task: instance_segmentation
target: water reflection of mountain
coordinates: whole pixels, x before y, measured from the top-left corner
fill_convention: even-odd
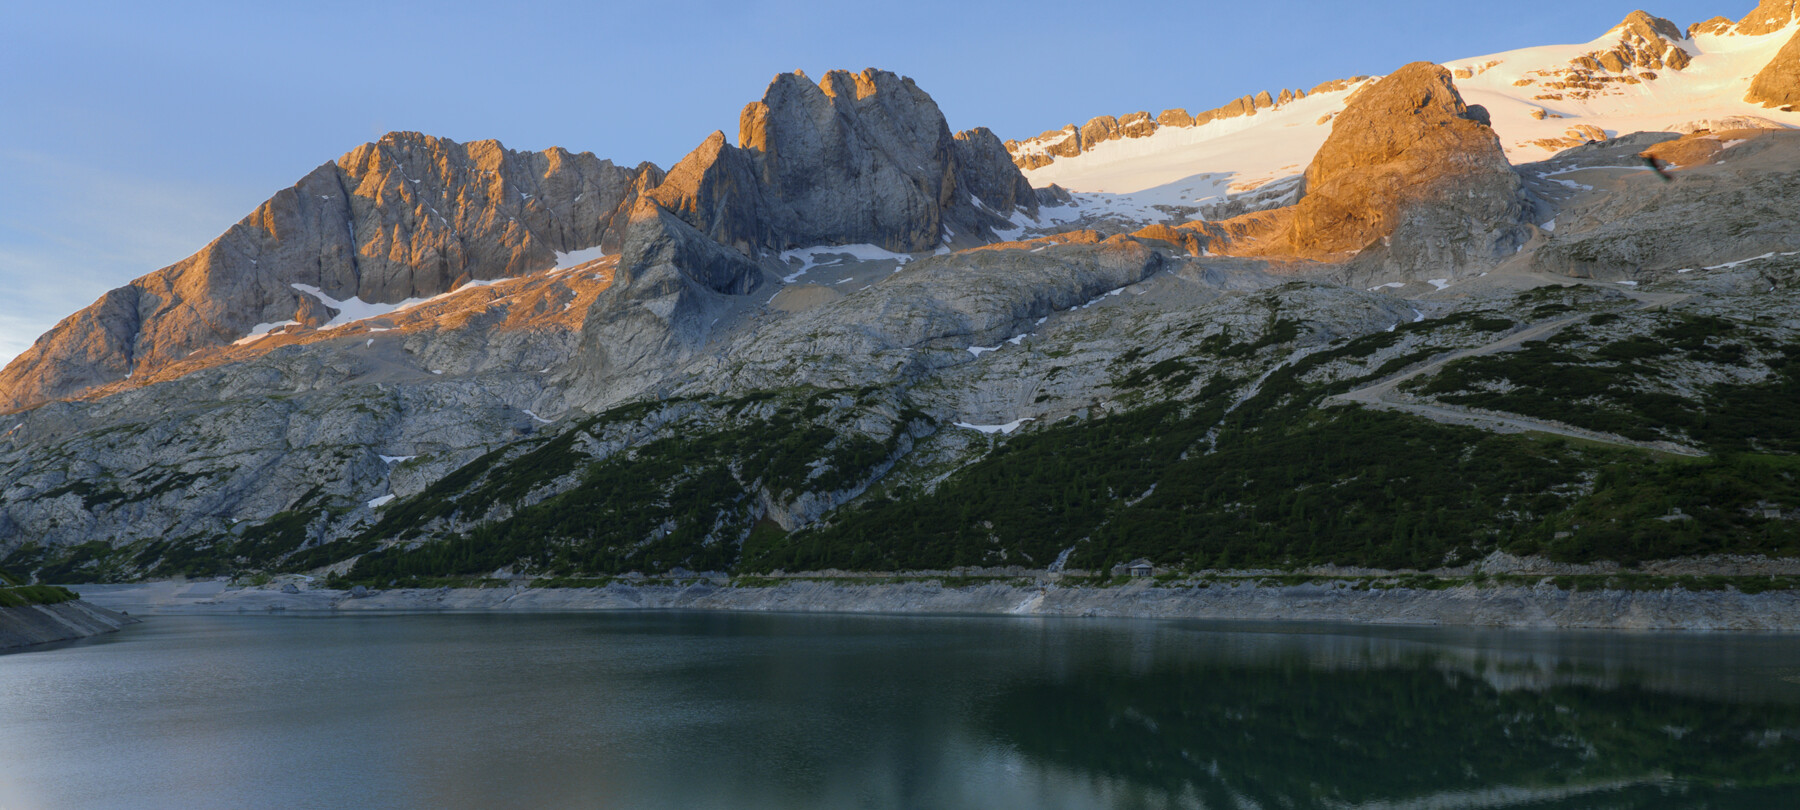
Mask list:
[[[1451,645],[1371,636],[1191,635],[1185,650],[1166,632],[1136,640],[1132,654],[1099,655],[1101,645],[1085,649],[1046,676],[1014,680],[994,696],[985,715],[986,728],[1012,749],[1047,766],[1068,769],[1145,791],[1145,805],[1228,807],[1749,807],[1800,806],[1800,691],[1771,678],[1771,692],[1746,696],[1743,685],[1718,684],[1706,695],[1704,660],[1656,662],[1657,638],[1624,638],[1625,648],[1582,654],[1592,644],[1614,645],[1620,636],[1560,634],[1504,651],[1483,643]]]

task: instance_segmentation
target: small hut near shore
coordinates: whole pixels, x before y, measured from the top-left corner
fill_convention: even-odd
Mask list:
[[[1155,572],[1154,565],[1146,559],[1140,558],[1127,563],[1113,566],[1111,572],[1115,575],[1124,575],[1132,577],[1152,577]]]

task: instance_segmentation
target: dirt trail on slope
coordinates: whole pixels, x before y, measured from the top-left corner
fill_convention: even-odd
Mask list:
[[[1331,397],[1327,401],[1353,403],[1371,408],[1409,412],[1444,423],[1467,425],[1500,432],[1535,431],[1619,446],[1699,457],[1707,454],[1698,449],[1670,442],[1645,442],[1521,415],[1453,406],[1435,402],[1422,402],[1395,389],[1401,383],[1424,374],[1434,373],[1452,362],[1470,357],[1492,354],[1531,341],[1547,338],[1573,323],[1587,319],[1591,314],[1584,313],[1541,322],[1487,344],[1444,354],[1358,389]],[[1622,291],[1638,303],[1637,309],[1645,310],[1676,303],[1691,296],[1687,293],[1646,293]],[[1574,282],[1619,289],[1613,285],[1581,279],[1569,279]]]

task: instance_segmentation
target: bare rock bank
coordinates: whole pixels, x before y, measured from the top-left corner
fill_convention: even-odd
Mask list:
[[[1800,591],[1785,590],[1745,593],[1735,590],[1569,590],[1550,585],[1463,585],[1440,589],[1359,587],[1350,581],[1279,585],[1242,581],[1168,586],[1142,580],[1115,587],[1069,586],[1039,581],[952,586],[933,581],[876,583],[796,580],[751,586],[695,581],[684,584],[615,584],[594,588],[534,588],[530,587],[399,589],[361,593],[322,589],[287,591],[275,588],[221,589],[206,596],[177,596],[186,587],[165,583],[81,588],[84,598],[104,606],[156,613],[295,611],[461,611],[494,610],[551,611],[688,609],[777,612],[890,613],[1320,621],[1416,625],[1451,625],[1549,629],[1675,630],[1800,632]]]
[[[111,610],[78,600],[49,605],[35,605],[0,609],[0,650],[8,650],[40,644],[78,639],[113,632],[138,620]]]

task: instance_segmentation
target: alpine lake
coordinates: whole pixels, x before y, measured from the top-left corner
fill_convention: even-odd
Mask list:
[[[0,809],[295,807],[442,808],[1768,808],[1800,806],[1800,637],[1771,635],[1578,632],[1086,619],[619,612],[578,614],[158,615],[113,635],[0,656]]]

